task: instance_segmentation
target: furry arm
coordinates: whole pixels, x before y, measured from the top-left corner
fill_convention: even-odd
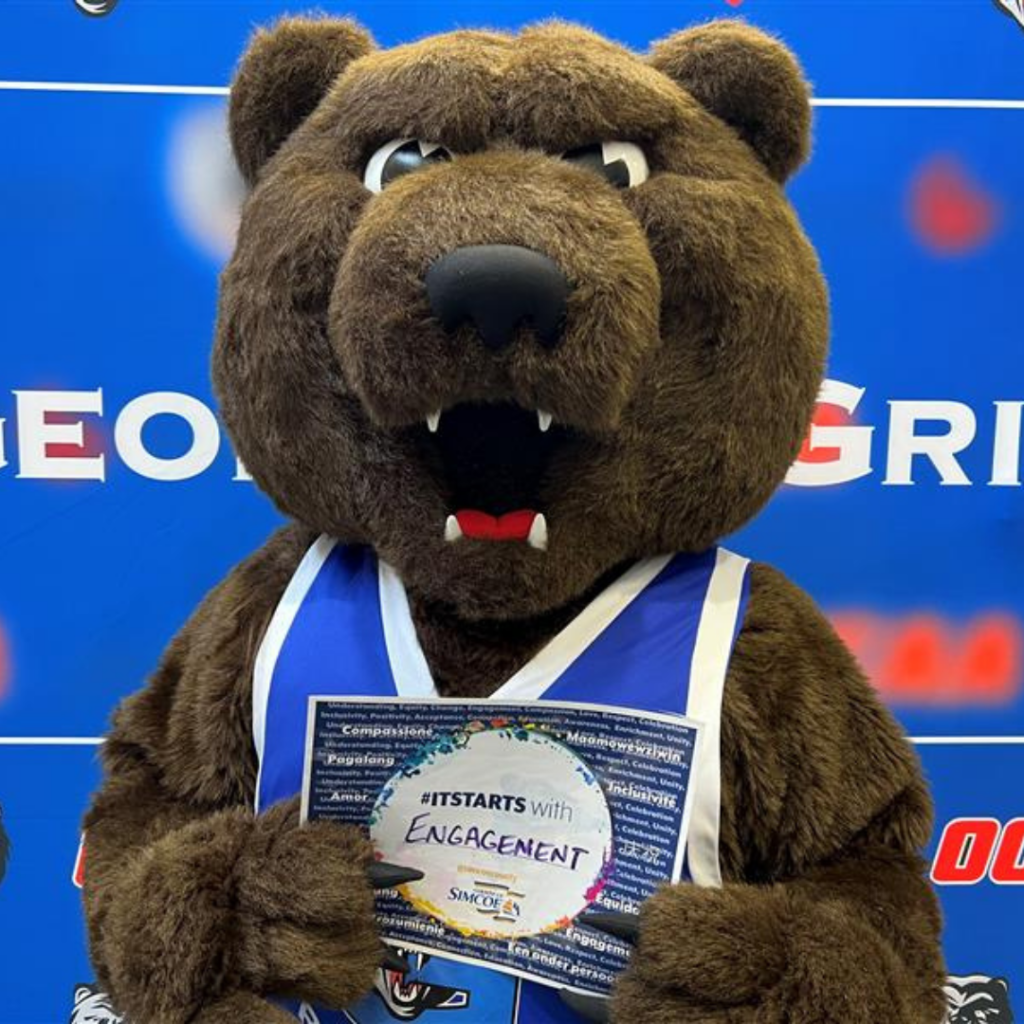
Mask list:
[[[309,539],[292,529],[281,532],[214,589],[169,648],[150,685],[120,706],[103,752],[106,779],[86,818],[86,861],[84,895],[92,958],[99,978],[122,1013],[141,1024],[177,1024],[237,1020],[267,1022],[292,1019],[258,997],[264,994],[291,995],[338,1007],[368,991],[381,953],[374,924],[372,891],[363,869],[372,852],[358,832],[324,822],[299,829],[296,801],[275,806],[257,818],[252,812],[255,768],[251,737],[250,680],[256,646],[274,606]]]
[[[931,831],[931,806],[913,749],[874,695],[851,656],[810,599],[777,572],[761,565],[753,567],[751,601],[731,664],[724,701],[722,747],[723,786],[721,855],[725,885],[720,889],[668,885],[643,907],[638,948],[616,990],[614,1020],[651,1024],[872,1024],[883,1019],[901,1024],[937,1024],[945,1018],[939,912],[919,855]]]

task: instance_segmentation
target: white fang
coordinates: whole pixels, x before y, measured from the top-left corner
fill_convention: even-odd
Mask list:
[[[527,539],[530,546],[539,550],[546,550],[548,541],[548,535],[546,519],[542,513],[537,513],[534,518]]]

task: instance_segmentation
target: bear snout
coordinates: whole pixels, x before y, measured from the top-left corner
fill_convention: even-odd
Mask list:
[[[541,346],[550,349],[558,344],[563,335],[570,284],[565,275],[553,260],[536,250],[514,245],[462,246],[435,261],[427,271],[425,282],[431,310],[450,335],[467,320],[472,324],[484,345],[494,352],[511,345],[518,327],[525,325],[531,328]]]
[[[593,173],[536,152],[498,149],[469,155],[401,177],[367,202],[342,257],[330,302],[330,337],[348,382],[377,426],[395,428],[421,422],[425,413],[462,402],[508,402],[551,411],[564,424],[597,434],[616,429],[642,363],[659,342],[661,280],[644,231],[617,191]]]

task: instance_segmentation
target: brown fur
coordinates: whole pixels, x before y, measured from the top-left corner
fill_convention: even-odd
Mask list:
[[[262,166],[276,151],[298,122],[310,114],[341,70],[355,58],[370,52],[374,44],[366,31],[350,21],[326,20],[314,23],[284,20],[272,31],[258,30],[251,41],[245,64],[239,71],[233,84],[229,118],[229,128],[236,160],[244,177],[251,184]]]
[[[635,56],[581,29],[549,23],[515,37],[461,32],[356,59],[262,171],[245,210],[237,251],[223,278],[214,377],[226,419],[245,465],[284,511],[317,530],[371,542],[419,596],[453,603],[463,618],[521,618],[568,603],[614,566],[649,551],[702,549],[749,518],[778,486],[805,432],[822,370],[827,329],[826,297],[816,259],[785,198],[750,148],[673,81]],[[552,544],[543,555],[523,545],[448,545],[442,538],[446,501],[429,469],[416,455],[411,428],[433,409],[474,399],[546,408],[575,433],[557,457],[544,498]],[[480,346],[466,327],[452,339],[431,316],[422,279],[429,263],[455,247],[483,243],[525,244],[552,256],[573,282],[565,341],[553,353],[522,343],[495,354]],[[551,154],[607,136],[642,140],[655,173],[639,188],[619,191]],[[372,199],[359,181],[363,163],[381,142],[404,135],[442,140],[460,155],[450,164],[406,176]],[[774,60],[777,44],[742,28],[750,48]]]
[[[916,853],[930,833],[930,805],[913,752],[874,696],[844,647],[807,598],[775,570],[757,565],[749,608],[730,666],[723,712],[722,864],[727,886],[720,891],[671,886],[646,907],[641,952],[617,989],[618,1019],[868,1024],[901,1008],[900,1022],[934,1024],[942,1018],[939,918]],[[290,527],[234,572],[197,612],[170,650],[150,686],[121,707],[104,754],[108,781],[87,818],[88,850],[85,892],[94,963],[121,1006],[140,1021],[179,1022],[239,987],[262,993],[289,991],[310,998],[368,988],[369,944],[362,960],[351,935],[351,901],[366,896],[352,845],[295,845],[302,835],[283,811],[251,818],[255,766],[249,713],[255,636],[275,604],[311,535]],[[428,657],[455,637],[467,659],[464,676],[449,693],[489,693],[533,651],[533,624],[474,646],[471,627],[415,615]],[[191,712],[226,698],[221,681],[230,675],[235,739],[247,750],[240,764],[221,734],[219,716]],[[345,938],[331,947],[314,928],[315,893]],[[291,844],[269,860],[267,842],[282,829]],[[242,618],[255,624],[225,640],[224,623]],[[182,672],[179,652],[209,652]],[[182,946],[176,938],[187,924],[192,942]],[[282,913],[288,925],[267,931]],[[750,1016],[762,1001],[766,1016]]]
[[[288,994],[339,1007],[366,991],[379,954],[364,866],[370,850],[357,832],[327,824],[298,829],[294,803],[251,815],[256,766],[251,737],[251,676],[255,651],[277,600],[317,532],[373,545],[404,577],[421,643],[442,693],[490,694],[633,558],[667,550],[701,550],[752,516],[780,482],[805,430],[823,365],[827,324],[826,295],[815,257],[778,185],[806,155],[810,108],[797,65],[778,43],[743,25],[716,22],[660,43],[648,62],[580,28],[548,23],[515,36],[465,31],[378,53],[351,23],[290,20],[258,38],[239,71],[232,107],[233,146],[254,187],[223,288],[214,371],[225,414],[240,453],[259,483],[300,524],[285,528],[214,590],[171,645],[149,686],[120,707],[103,755],[107,778],[89,813],[85,899],[93,958],[101,981],[138,1024],[283,1020],[263,997]],[[931,826],[929,802],[913,752],[813,603],[771,568],[754,566],[750,604],[729,669],[723,713],[722,890],[667,886],[644,907],[640,946],[613,999],[616,1021],[784,1024],[937,1024],[942,1015],[938,912],[917,857]],[[469,399],[545,407],[574,431],[543,487],[550,548],[441,541],[445,499],[410,436],[426,411]],[[563,345],[542,353],[526,334],[499,354],[485,350],[467,329],[449,338],[431,318],[422,279],[429,262],[458,246],[498,242],[536,247],[557,261],[574,283]],[[624,192],[557,158],[565,148],[614,137],[642,143],[653,171],[649,182]],[[371,199],[358,177],[370,152],[390,138],[440,140],[457,155],[453,162],[405,176]]]
[[[809,90],[793,55],[780,43],[762,35],[754,35],[745,25],[716,22],[679,33],[653,46],[651,64],[684,86],[696,100],[733,127],[758,153],[776,180],[785,181],[807,158],[810,148],[810,119]]]

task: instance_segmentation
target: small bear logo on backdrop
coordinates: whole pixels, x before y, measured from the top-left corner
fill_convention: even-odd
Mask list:
[[[999,10],[1013,18],[1024,29],[1024,0],[994,0]]]
[[[1000,977],[995,978],[984,975],[950,976],[944,989],[948,1002],[947,1024],[1013,1024],[1014,1016],[1010,1006],[1007,980]]]
[[[75,986],[73,1008],[68,1024],[130,1024],[113,1007],[107,994],[103,992],[94,984],[81,983]]]
[[[83,13],[91,17],[101,17],[110,13],[116,6],[119,0],[74,0],[75,6]]]

